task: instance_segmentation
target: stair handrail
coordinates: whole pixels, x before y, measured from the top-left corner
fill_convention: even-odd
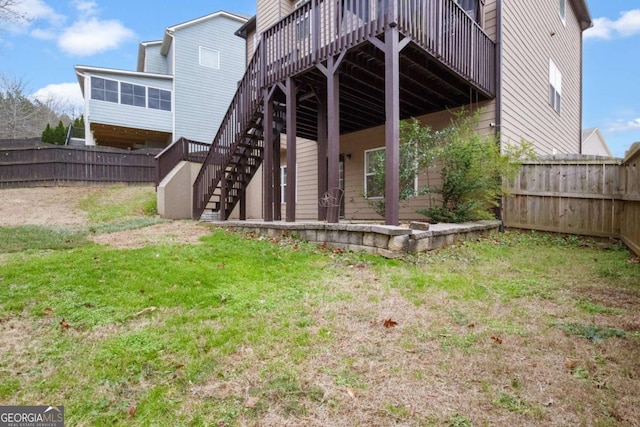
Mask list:
[[[206,207],[217,185],[220,181],[233,152],[239,143],[239,137],[248,130],[250,121],[253,115],[257,110],[262,98],[261,89],[262,85],[260,67],[261,69],[262,41],[259,41],[252,58],[240,82],[228,109],[212,142],[211,147],[205,158],[202,166],[193,184],[193,218],[198,219]]]

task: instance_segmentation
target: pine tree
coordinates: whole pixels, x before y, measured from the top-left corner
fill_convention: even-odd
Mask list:
[[[47,123],[46,127],[42,134],[41,139],[42,142],[49,143],[53,143],[53,130],[50,125],[50,124]]]

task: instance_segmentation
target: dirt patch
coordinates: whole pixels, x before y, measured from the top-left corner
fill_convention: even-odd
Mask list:
[[[142,248],[146,246],[165,243],[183,243],[194,244],[199,243],[201,237],[211,234],[211,228],[205,224],[183,221],[175,221],[173,222],[159,224],[135,230],[129,230],[105,234],[90,236],[89,239],[95,243],[108,245],[120,249],[133,249]]]
[[[128,187],[120,188],[116,191],[108,191],[108,187],[39,187],[34,188],[4,189],[0,191],[0,226],[17,226],[30,225],[72,227],[79,227],[89,225],[90,221],[86,212],[79,207],[80,202],[88,197],[98,194],[102,194],[109,199],[109,203],[117,203],[130,200],[140,193],[142,187]],[[145,246],[161,243],[198,243],[200,238],[211,233],[211,228],[203,224],[186,221],[174,221],[138,229],[90,236],[90,241],[123,249],[141,248]]]
[[[57,226],[72,226],[86,224],[88,220],[87,213],[78,207],[79,201],[99,190],[95,187],[40,187],[36,188],[0,189],[0,226],[42,225]]]
[[[602,305],[608,307],[633,311],[637,312],[640,308],[640,292],[626,289],[603,287],[598,287],[592,286],[579,288],[576,292],[576,296],[588,299],[588,300]]]

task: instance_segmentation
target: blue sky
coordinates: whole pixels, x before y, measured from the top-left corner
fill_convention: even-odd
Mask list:
[[[29,24],[11,25],[0,32],[0,74],[24,80],[29,92],[44,97],[51,95],[69,100],[69,105],[81,105],[81,97],[73,68],[74,64],[126,69],[135,69],[139,42],[162,39],[164,28],[220,10],[252,15],[255,11],[256,0],[22,0],[25,13],[32,18]],[[621,157],[633,142],[640,140],[640,0],[586,0],[596,25],[585,33],[584,56],[583,128],[599,127],[614,154]]]

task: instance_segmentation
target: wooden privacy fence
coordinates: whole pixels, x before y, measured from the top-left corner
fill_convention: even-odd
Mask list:
[[[155,155],[161,150],[146,150],[130,151],[104,147],[92,147],[60,146],[30,141],[24,144],[14,143],[0,144],[0,188],[79,183],[89,184],[100,183],[150,184],[155,182],[156,176]]]
[[[635,143],[625,159],[612,159],[593,156],[557,156],[524,164],[520,174],[514,181],[507,184],[510,195],[504,198],[503,209],[503,219],[506,227],[528,229],[591,236],[620,238],[635,252],[640,255],[640,143]]]

